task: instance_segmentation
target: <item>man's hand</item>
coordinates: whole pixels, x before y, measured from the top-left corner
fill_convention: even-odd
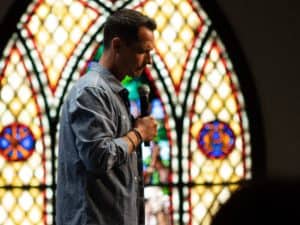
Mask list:
[[[141,117],[135,120],[134,127],[135,128],[137,129],[141,136],[143,141],[151,141],[156,136],[157,132],[157,123],[155,119],[151,116],[144,116],[146,117]]]

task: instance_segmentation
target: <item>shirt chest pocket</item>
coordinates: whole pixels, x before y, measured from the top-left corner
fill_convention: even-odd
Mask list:
[[[120,137],[125,135],[131,128],[131,122],[130,117],[127,112],[128,111],[120,110],[120,108],[117,114],[117,136]]]
[[[117,95],[113,95],[112,103],[114,103],[113,106],[115,112],[116,118],[112,118],[112,119],[114,123],[115,121],[117,130],[116,137],[121,137],[125,135],[131,128],[131,119],[126,106],[123,102],[121,98]]]

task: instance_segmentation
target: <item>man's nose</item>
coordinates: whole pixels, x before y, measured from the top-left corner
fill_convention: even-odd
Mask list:
[[[148,65],[152,65],[152,57],[150,53],[150,52],[146,54],[146,64]]]

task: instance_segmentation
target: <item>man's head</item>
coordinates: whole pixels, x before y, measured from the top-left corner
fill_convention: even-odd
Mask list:
[[[146,65],[151,63],[150,51],[154,48],[154,37],[153,32],[156,28],[156,24],[153,20],[137,11],[126,9],[122,9],[109,16],[104,26],[104,52],[110,52],[110,64],[114,73],[119,77],[127,75],[135,77],[140,76]]]

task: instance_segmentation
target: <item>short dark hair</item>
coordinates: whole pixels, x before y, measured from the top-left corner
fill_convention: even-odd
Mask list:
[[[123,40],[129,44],[134,43],[132,42],[138,41],[138,29],[143,26],[153,31],[156,29],[156,24],[154,20],[143,14],[137,11],[128,9],[122,9],[115,12],[107,18],[107,20],[104,25],[104,39],[103,37],[104,49],[109,48],[111,40],[115,37],[119,37]]]

